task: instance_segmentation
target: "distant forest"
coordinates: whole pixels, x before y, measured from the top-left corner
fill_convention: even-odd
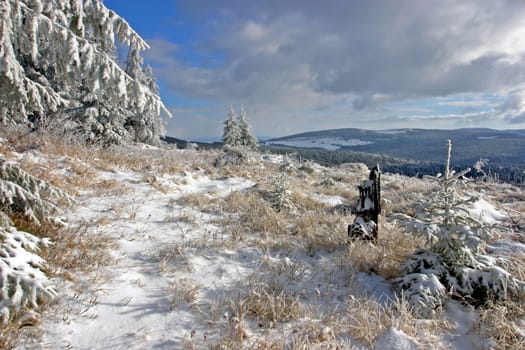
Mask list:
[[[298,148],[279,146],[263,146],[260,150],[278,154],[293,154],[302,159],[311,160],[323,165],[330,166],[334,166],[346,163],[365,163],[369,168],[379,164],[383,172],[396,173],[413,177],[421,177],[425,175],[430,175],[434,176],[444,171],[445,154],[443,154],[443,162],[414,160],[397,158],[383,154],[376,154],[346,150],[330,150],[306,148]],[[514,164],[502,159],[496,163],[490,160],[482,167],[483,172],[479,172],[474,169],[468,174],[469,177],[478,178],[486,176],[491,179],[523,186],[525,185],[525,164]],[[454,161],[454,154],[452,157],[452,167],[456,170],[461,170],[470,167],[472,169],[476,160],[466,160]]]

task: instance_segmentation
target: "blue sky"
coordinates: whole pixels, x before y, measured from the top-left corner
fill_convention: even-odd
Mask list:
[[[270,0],[264,1],[218,0],[105,0],[104,4],[126,20],[152,47],[143,53],[146,62],[152,66],[161,88],[161,96],[174,116],[166,122],[168,136],[192,139],[221,137],[222,123],[231,104],[238,111],[242,104],[256,135],[276,137],[306,131],[351,127],[373,129],[404,128],[440,128],[487,127],[500,129],[525,128],[525,0],[429,0],[367,1]]]

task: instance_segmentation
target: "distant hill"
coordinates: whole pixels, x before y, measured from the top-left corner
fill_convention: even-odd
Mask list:
[[[472,171],[468,176],[481,176],[485,174],[495,179],[519,185],[525,185],[525,130],[498,130],[478,128],[474,129],[441,130],[423,129],[398,129],[377,131],[358,129],[339,129],[309,132],[269,140],[263,144],[265,150],[276,153],[296,153],[300,158],[313,160],[325,165],[335,165],[351,162],[362,162],[370,167],[379,164],[384,171],[412,176],[433,175],[442,172],[446,156],[446,143],[448,139],[452,140],[452,165],[456,170],[472,167],[478,160],[483,159],[489,161],[483,166],[484,172]]]
[[[443,162],[446,155],[446,141],[451,138],[453,146],[453,159],[455,163],[472,164],[481,158],[488,159],[491,164],[506,165],[525,165],[525,130],[497,130],[481,128],[447,130],[425,129],[398,129],[378,131],[347,128],[303,133],[269,140],[264,144],[269,145],[278,145],[299,148],[312,148],[330,150],[349,150],[377,154],[387,155],[392,157],[418,161]]]

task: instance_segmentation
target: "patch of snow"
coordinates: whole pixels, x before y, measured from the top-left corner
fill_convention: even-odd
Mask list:
[[[488,245],[487,246],[487,247],[490,251],[506,253],[506,254],[513,253],[525,253],[525,244],[516,241],[506,240],[499,240],[495,242]]]
[[[463,307],[460,303],[453,301],[449,301],[445,306],[445,310],[447,318],[454,330],[448,337],[447,341],[448,341],[453,349],[465,350],[470,349],[482,349],[487,348],[487,343],[485,339],[475,334],[474,329],[479,321],[479,316],[473,307]],[[490,345],[488,348],[492,348]]]
[[[16,154],[17,158],[17,159],[27,161],[31,163],[44,164],[45,164],[49,161],[48,157],[47,157],[39,151],[35,150],[30,151],[19,154]]]
[[[280,164],[286,159],[284,155],[268,154],[266,154],[261,157],[262,161],[274,164]]]
[[[337,150],[343,147],[348,147],[366,145],[374,143],[357,139],[331,138],[314,138],[306,137],[304,138],[297,138],[286,140],[272,141],[268,141],[267,144],[281,145],[294,147],[301,148],[320,148],[328,150]]]
[[[355,277],[353,281],[357,289],[363,292],[363,294],[373,296],[375,300],[386,306],[391,304],[395,299],[395,294],[390,283],[382,277],[374,274],[370,274],[362,272],[360,272],[355,275]]]
[[[157,146],[141,143],[140,143],[135,146],[139,149],[152,150],[160,150],[161,148]]]
[[[238,178],[212,179],[207,176],[200,176],[189,173],[174,181],[180,183],[174,186],[174,189],[181,194],[211,194],[220,197],[225,197],[229,195],[233,192],[245,190],[255,185],[254,181]]]
[[[478,219],[487,224],[494,224],[504,219],[505,215],[501,213],[491,204],[486,201],[482,198],[479,199],[470,205],[469,211],[472,216]]]
[[[343,197],[334,195],[314,194],[309,195],[315,200],[321,203],[328,204],[326,205],[334,206],[342,204],[346,201]]]
[[[394,328],[396,327],[391,326],[384,332],[379,336],[376,342],[375,347],[376,350],[419,350],[420,348],[414,340],[401,330]]]

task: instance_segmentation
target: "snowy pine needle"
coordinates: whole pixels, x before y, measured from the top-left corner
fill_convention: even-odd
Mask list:
[[[38,178],[34,177],[17,166],[6,161],[0,158],[0,212],[4,212],[4,214],[17,214],[25,217],[36,224],[39,224],[41,220],[48,221],[54,220],[51,215],[59,211],[56,203],[63,201],[68,204],[73,202],[73,198],[63,191]]]
[[[23,307],[36,308],[39,304],[42,298],[52,297],[56,294],[54,290],[50,285],[46,275],[41,269],[44,262],[37,254],[40,245],[47,245],[46,239],[40,239],[28,233],[20,231],[12,227],[0,227],[0,324],[5,324],[10,318],[12,312],[17,311]]]

